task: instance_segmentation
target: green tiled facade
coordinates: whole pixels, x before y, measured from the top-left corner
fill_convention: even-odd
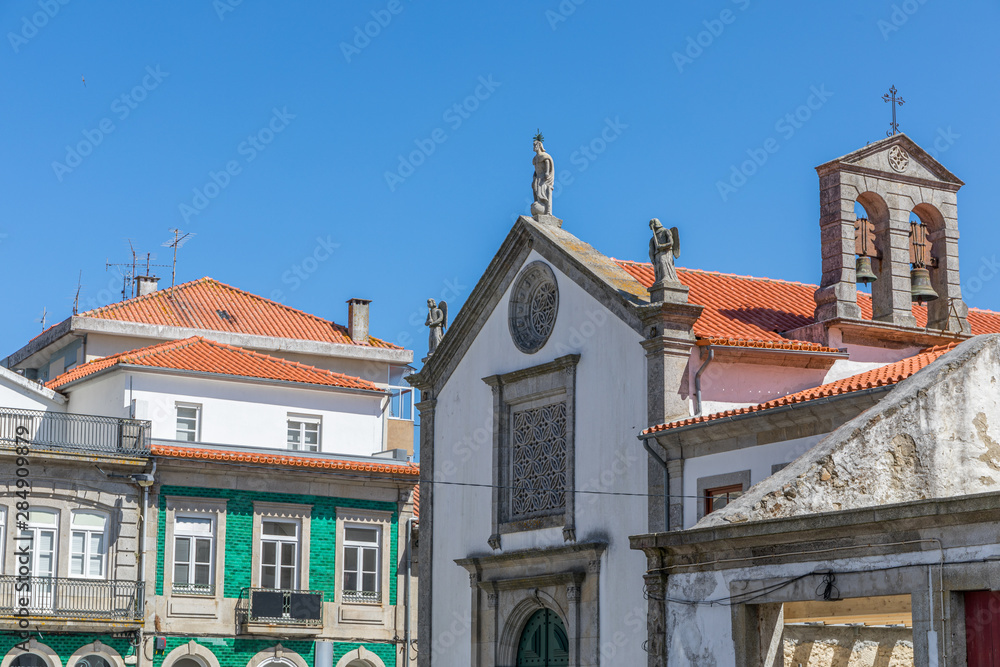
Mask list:
[[[332,548],[336,534],[336,506],[391,512],[391,534],[389,538],[389,580],[388,603],[395,606],[397,597],[396,582],[398,555],[398,509],[395,503],[345,498],[283,493],[272,493],[173,486],[165,486],[160,489],[157,546],[156,595],[163,595],[165,539],[166,533],[166,497],[171,495],[222,499],[227,499],[224,565],[224,596],[237,599],[242,589],[251,585],[253,500],[262,500],[270,502],[308,505],[312,506],[309,553],[309,589],[324,591],[327,600],[333,599],[337,584],[335,580],[336,549]]]
[[[245,667],[253,656],[280,643],[285,651],[297,653],[310,667],[314,667],[314,641],[302,641],[268,639],[216,638],[185,637],[168,637],[166,650],[155,654],[153,658],[153,667],[161,667],[166,656],[174,649],[193,640],[213,653],[222,667]],[[81,648],[96,641],[112,648],[123,656],[129,654],[130,648],[128,639],[118,639],[105,635],[82,634],[64,635],[44,634],[39,642],[55,651],[64,665],[71,655]],[[333,660],[335,664],[347,653],[361,646],[375,654],[387,665],[396,665],[396,650],[394,644],[382,643],[357,643],[335,642]],[[21,639],[17,634],[0,634],[0,657],[6,655]]]

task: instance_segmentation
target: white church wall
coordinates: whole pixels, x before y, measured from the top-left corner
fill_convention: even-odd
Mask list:
[[[262,447],[287,451],[287,420],[290,413],[321,419],[321,452],[367,456],[382,449],[382,398],[374,395],[360,395],[287,386],[140,372],[129,373],[115,372],[106,377],[89,382],[73,392],[71,406],[74,411],[112,416],[127,416],[129,401],[136,401],[136,418],[152,420],[152,438],[173,441],[176,437],[176,402],[201,405],[200,442],[239,446]]]
[[[699,519],[699,504],[705,502],[698,496],[698,479],[717,475],[750,471],[750,485],[752,486],[772,475],[772,466],[790,463],[810,449],[826,436],[822,434],[789,440],[686,459],[684,463],[684,528],[691,528]]]
[[[508,322],[509,288],[438,396],[435,412],[435,501],[433,587],[433,665],[467,667],[471,648],[468,628],[456,634],[456,619],[470,619],[471,605],[468,573],[454,563],[454,559],[493,553],[487,543],[492,531],[492,458],[493,392],[481,378],[540,365],[570,353],[582,355],[576,370],[575,479],[578,490],[643,494],[646,487],[646,456],[636,436],[646,426],[645,359],[639,334],[609,312],[593,297],[553,266],[559,289],[559,310],[552,335],[541,350],[531,356],[518,351],[511,338]],[[647,531],[647,505],[645,495],[617,496],[577,493],[576,498],[576,542],[610,541],[601,570],[601,611],[601,642],[610,664],[638,664],[646,659],[641,647],[645,635],[645,608],[641,585],[645,562],[642,554],[629,550],[628,535]],[[565,545],[560,528],[502,535],[503,552]],[[533,250],[524,264],[543,259]]]

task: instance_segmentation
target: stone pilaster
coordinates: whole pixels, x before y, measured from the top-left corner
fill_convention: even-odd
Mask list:
[[[651,571],[644,576],[645,593],[648,601],[647,618],[647,667],[666,667],[667,663],[666,630],[666,605],[667,577],[659,572]],[[649,558],[649,566],[654,569],[653,561],[659,562],[659,559]]]
[[[940,298],[928,303],[928,328],[942,330],[954,333],[972,333],[967,320],[968,308],[962,297],[959,268],[957,219],[944,217],[944,228],[930,233],[930,239],[932,243],[932,255],[937,261],[937,267],[931,271],[932,285]]]
[[[820,221],[822,260],[822,276],[820,286],[815,295],[816,306],[814,319],[821,321],[838,318],[860,319],[861,315],[857,302],[855,263],[855,220],[854,203],[858,194],[855,187],[843,183],[839,172],[820,174]]]
[[[916,321],[912,314],[910,270],[910,210],[901,206],[897,202],[901,197],[891,196],[888,220],[882,224],[876,223],[876,232],[877,242],[882,254],[877,271],[878,279],[872,286],[873,320],[905,326],[916,327]]]

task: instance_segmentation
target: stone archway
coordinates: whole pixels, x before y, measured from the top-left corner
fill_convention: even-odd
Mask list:
[[[62,662],[57,653],[48,646],[37,641],[33,637],[28,643],[29,653],[26,653],[15,646],[5,655],[0,663],[0,667],[10,667],[18,657],[25,655],[32,655],[36,656],[46,663],[46,667],[62,667]]]
[[[217,657],[207,648],[192,640],[175,648],[164,657],[161,667],[221,667]]]
[[[532,614],[522,631],[518,644],[517,667],[568,667],[570,646],[565,626],[557,614],[546,607]]]
[[[523,597],[514,607],[504,620],[498,645],[497,665],[516,665],[524,632],[530,621],[538,612],[547,611],[557,618],[565,631],[566,625],[566,612],[552,596],[545,592],[537,589],[522,591]],[[575,654],[568,656],[572,659],[576,658]]]
[[[354,650],[350,651],[346,654],[337,662],[335,667],[386,667],[384,662],[375,654],[361,646]]]

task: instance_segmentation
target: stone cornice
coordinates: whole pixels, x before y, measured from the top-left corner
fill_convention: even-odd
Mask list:
[[[484,382],[491,386],[507,384],[521,380],[546,375],[560,371],[574,368],[582,356],[578,354],[570,354],[556,359],[550,362],[504,374],[499,374],[483,378]]]

